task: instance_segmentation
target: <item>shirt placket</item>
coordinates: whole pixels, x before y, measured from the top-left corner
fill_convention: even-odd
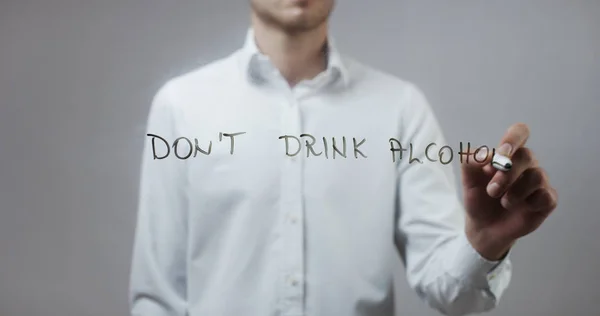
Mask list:
[[[304,263],[304,218],[302,192],[303,171],[304,161],[303,156],[304,150],[292,157],[284,156],[283,170],[281,176],[281,209],[283,217],[282,224],[283,252],[281,276],[282,280],[282,316],[296,316],[303,315],[304,311],[305,282]],[[296,91],[288,88],[286,92],[282,113],[281,129],[284,135],[292,135],[298,138],[301,133],[302,120],[299,97]],[[291,153],[296,149],[290,148]],[[295,142],[290,142],[294,147]]]

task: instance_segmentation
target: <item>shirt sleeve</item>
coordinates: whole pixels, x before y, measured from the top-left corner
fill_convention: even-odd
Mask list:
[[[137,220],[130,277],[130,308],[132,316],[186,316],[186,241],[187,237],[184,160],[178,159],[170,146],[179,136],[177,130],[177,113],[169,97],[167,84],[154,97],[147,123],[147,134],[152,134],[160,137],[145,136],[145,141],[141,166]],[[159,160],[168,153],[167,157]]]
[[[399,245],[409,284],[426,303],[446,315],[463,315],[488,311],[496,307],[510,280],[512,267],[509,253],[501,261],[493,262],[485,259],[474,249],[466,237],[464,229],[465,211],[457,191],[455,177],[450,160],[455,161],[460,159],[458,153],[460,149],[446,143],[439,124],[431,108],[423,94],[417,87],[409,84],[409,100],[402,110],[401,121],[401,146],[409,150],[412,142],[412,155],[408,150],[403,153],[398,165],[399,171],[399,204],[398,232],[402,241]],[[444,146],[449,146],[443,149],[441,159],[439,153]],[[429,151],[425,149],[431,144]]]

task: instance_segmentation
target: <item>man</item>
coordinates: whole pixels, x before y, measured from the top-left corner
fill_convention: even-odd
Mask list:
[[[461,315],[494,309],[509,282],[511,271],[509,251],[517,239],[536,230],[556,206],[557,196],[532,153],[524,146],[529,134],[527,126],[515,123],[500,140],[496,152],[510,157],[515,165],[509,172],[498,171],[490,165],[491,152],[479,151],[483,156],[462,156],[463,203],[458,199],[452,169],[424,147],[432,143],[437,150],[446,145],[438,123],[423,94],[414,85],[340,55],[328,33],[328,20],[334,0],[251,0],[252,22],[244,47],[229,56],[169,81],[156,95],[148,120],[148,137],[143,158],[139,210],[131,278],[131,314],[141,316],[275,316],[339,316],[393,315],[392,292],[395,254],[400,253],[410,285],[427,304],[447,315]],[[405,149],[414,144],[414,152],[391,150],[399,144]]]

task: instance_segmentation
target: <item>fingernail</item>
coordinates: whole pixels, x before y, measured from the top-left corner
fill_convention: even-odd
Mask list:
[[[508,143],[505,143],[498,148],[497,152],[502,155],[510,155],[512,150],[512,146]]]
[[[485,148],[484,148],[477,153],[476,158],[477,161],[482,162],[487,158],[488,154],[488,150]]]
[[[489,184],[487,188],[487,193],[492,197],[496,197],[500,192],[500,187],[496,182]]]
[[[501,204],[505,209],[509,209],[512,205],[511,201],[507,197],[503,197],[505,198],[501,199]]]

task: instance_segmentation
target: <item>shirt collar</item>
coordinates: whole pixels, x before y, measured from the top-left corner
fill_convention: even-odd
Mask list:
[[[240,51],[242,67],[243,71],[251,78],[256,79],[256,75],[258,68],[265,64],[260,61],[265,61],[269,59],[259,51],[256,43],[253,29],[249,27],[246,37],[244,45]],[[348,86],[349,82],[349,75],[348,70],[343,60],[342,56],[339,52],[332,36],[330,34],[327,39],[328,70],[336,71],[340,76],[345,86]]]

